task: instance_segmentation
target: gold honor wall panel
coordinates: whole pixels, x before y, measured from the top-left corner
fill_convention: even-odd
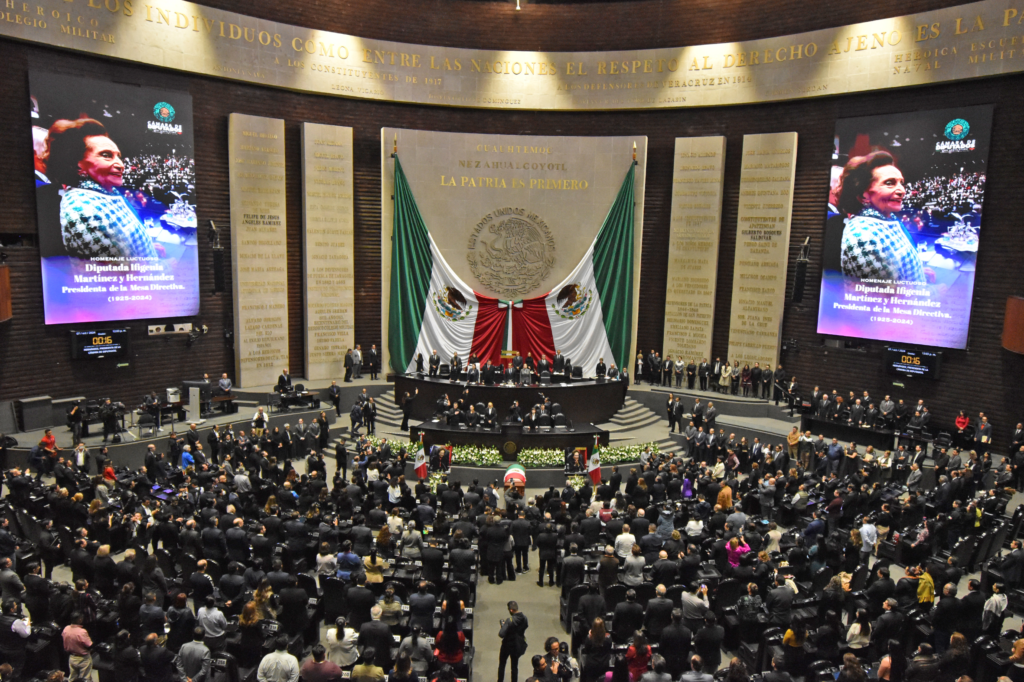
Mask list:
[[[758,361],[762,367],[767,363],[774,369],[778,362],[786,290],[788,258],[797,147],[797,132],[744,135],[730,321],[728,360],[751,365]]]
[[[481,50],[427,46],[369,39],[275,22],[177,0],[148,4],[133,0],[5,0],[0,11],[0,34],[8,37],[200,74],[308,92],[371,100],[501,109],[556,110],[654,109],[753,103],[905,87],[1024,71],[1019,45],[1024,11],[1001,0],[991,0],[865,23],[744,42],[644,50],[595,52],[536,52]]]
[[[302,129],[303,181],[303,261],[305,378],[311,380],[338,378],[343,372],[346,351],[354,347],[353,178],[353,128],[303,122]]]
[[[634,265],[634,319],[638,311],[647,138],[643,136],[595,137],[489,135],[385,128],[381,134],[381,189],[382,347],[387,354],[392,250],[394,161],[391,157],[396,138],[399,159],[427,229],[452,270],[476,292],[503,300],[520,300],[544,295],[571,273],[590,247],[615,199],[630,166],[636,143]],[[527,221],[543,239],[536,243],[506,245],[494,230],[506,214]],[[507,261],[523,262],[522,253],[502,249],[529,249],[544,256],[532,266],[508,273]],[[635,347],[635,323],[630,344]]]
[[[698,362],[711,355],[722,210],[726,138],[722,136],[676,138],[675,142],[665,315],[663,354]]]
[[[289,364],[287,272],[284,120],[232,113],[229,118],[229,173],[231,216],[231,242],[235,343],[236,385],[247,388],[276,384],[279,373]]]

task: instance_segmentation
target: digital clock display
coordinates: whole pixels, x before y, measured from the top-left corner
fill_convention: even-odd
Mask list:
[[[885,368],[888,373],[907,376],[931,379],[937,379],[941,362],[941,354],[936,352],[905,348],[887,347],[885,351]]]

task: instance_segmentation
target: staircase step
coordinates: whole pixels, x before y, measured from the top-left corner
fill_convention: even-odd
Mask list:
[[[650,426],[658,423],[662,420],[656,415],[649,413],[645,415],[640,415],[623,417],[615,416],[609,422],[609,424],[619,426],[630,426],[634,427],[643,426]]]

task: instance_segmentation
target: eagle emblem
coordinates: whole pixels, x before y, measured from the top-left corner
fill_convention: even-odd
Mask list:
[[[451,321],[459,321],[466,318],[470,313],[473,307],[462,293],[457,288],[449,286],[444,286],[438,291],[434,292],[431,298],[436,311],[443,319]]]
[[[556,302],[551,304],[552,309],[560,318],[568,320],[580,319],[588,311],[592,301],[592,291],[588,288],[584,289],[580,283],[573,283],[562,288],[556,296]]]

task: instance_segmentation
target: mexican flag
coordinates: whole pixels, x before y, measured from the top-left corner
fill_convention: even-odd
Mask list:
[[[503,301],[474,292],[447,264],[422,219],[398,158],[395,154],[394,211],[388,345],[392,369],[406,374],[415,371],[417,354],[422,354],[425,362],[435,348],[445,364],[457,352],[465,369],[470,354],[498,365],[506,331],[506,316],[512,319],[512,347],[524,356],[553,359],[556,348],[587,376],[592,376],[599,361],[603,360],[608,368],[628,369],[633,316],[634,198],[635,163],[631,163],[615,199],[597,235],[585,255],[567,278],[544,296],[517,302]]]
[[[600,450],[596,445],[594,451],[590,457],[588,463],[588,473],[595,487],[601,483],[601,473]]]
[[[609,369],[614,365],[621,370],[628,370],[633,313],[632,307],[635,209],[634,204],[634,184],[635,166],[631,164],[617,195],[597,235],[583,258],[569,276],[542,298],[523,301],[522,307],[512,309],[513,345],[523,355],[530,351],[538,360],[543,354],[552,359],[556,348],[570,360],[573,366],[582,368],[584,376],[592,376],[601,359]]]
[[[476,355],[482,364],[489,359],[495,364],[499,363],[505,327],[505,311],[499,308],[498,299],[477,294],[449,267],[427,230],[398,159],[395,155],[395,192],[388,344],[392,368],[401,373],[415,372],[417,354],[422,354],[425,364],[433,349],[437,350],[444,364],[449,362],[457,352],[465,370],[470,354]]]
[[[414,467],[415,472],[418,479],[423,480],[428,477],[428,464],[424,448],[421,446],[416,455]]]

